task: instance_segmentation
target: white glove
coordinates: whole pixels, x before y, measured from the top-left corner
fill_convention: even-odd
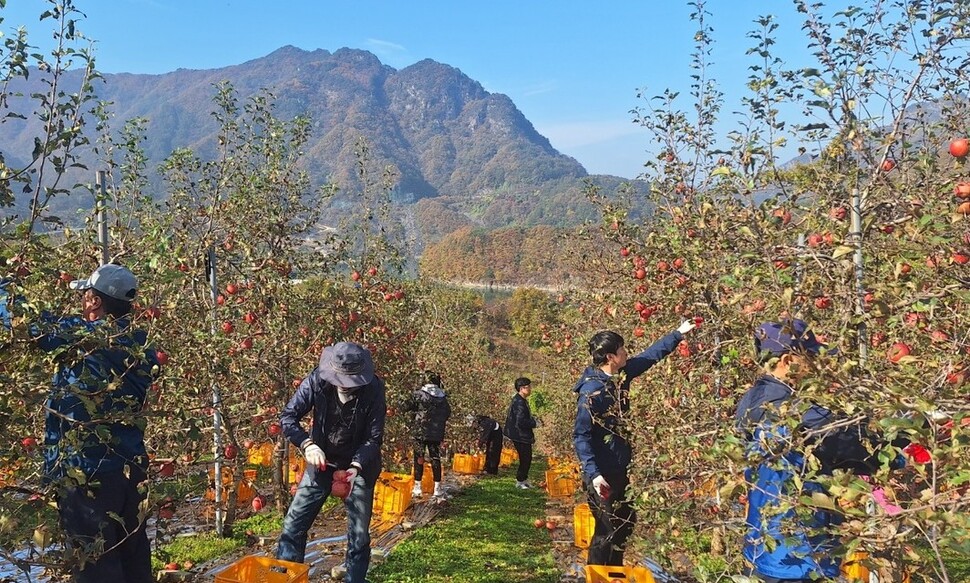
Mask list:
[[[326,458],[324,452],[318,445],[311,443],[304,448],[303,452],[307,463],[315,466],[322,470],[325,467],[326,463]]]
[[[603,476],[599,475],[592,480],[592,485],[601,498],[606,499],[610,496],[610,486]]]
[[[691,331],[696,328],[696,323],[692,320],[684,320],[677,329],[682,335],[687,333]]]
[[[347,481],[353,485],[355,479],[359,473],[359,469],[355,466],[351,466],[346,470],[347,474]]]

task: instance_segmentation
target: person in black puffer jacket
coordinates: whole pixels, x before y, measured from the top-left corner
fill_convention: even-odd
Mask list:
[[[516,475],[517,480],[516,487],[524,490],[532,487],[527,481],[532,459],[532,451],[535,440],[534,428],[538,426],[538,420],[532,416],[527,398],[531,393],[531,380],[525,377],[519,377],[514,383],[516,394],[513,398],[508,411],[504,434],[512,442],[518,453],[519,463]]]
[[[414,418],[415,443],[413,452],[415,482],[413,496],[422,496],[421,482],[424,470],[423,459],[426,451],[431,463],[434,482],[433,496],[440,497],[444,494],[441,489],[442,469],[440,447],[444,437],[446,424],[451,414],[451,409],[439,375],[432,371],[425,371],[421,388],[415,390],[405,405],[404,411],[413,412]]]

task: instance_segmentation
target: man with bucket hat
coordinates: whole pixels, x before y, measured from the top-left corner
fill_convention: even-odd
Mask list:
[[[867,433],[864,423],[845,424],[826,408],[798,397],[798,387],[818,369],[820,357],[837,353],[816,338],[805,321],[791,318],[761,324],[754,332],[754,344],[758,359],[765,366],[765,372],[740,399],[735,416],[736,429],[747,439],[746,455],[752,463],[745,474],[748,485],[747,531],[743,551],[752,576],[767,583],[809,581],[839,577],[840,572],[839,537],[830,531],[843,520],[839,513],[819,508],[808,514],[796,513],[797,500],[825,490],[824,485],[811,479],[809,456],[813,457],[818,469],[813,476],[831,475],[835,469],[854,471],[858,475],[871,474],[878,466],[878,446]]]
[[[139,282],[132,272],[122,265],[106,264],[96,269],[87,279],[71,281],[69,287],[81,293],[81,316],[58,318],[46,313],[28,326],[37,346],[46,352],[58,351],[60,358],[45,407],[44,481],[53,486],[74,582],[123,581],[137,583],[154,581],[144,515],[138,509],[144,500],[148,461],[144,440],[144,406],[148,390],[158,370],[156,352],[147,346],[147,333],[130,327],[129,316]],[[8,295],[9,283],[0,283],[0,325],[11,328]]]
[[[309,529],[332,490],[335,471],[343,471],[351,489],[344,500],[348,523],[348,545],[345,558],[347,583],[364,583],[370,560],[370,525],[375,485],[381,470],[381,452],[386,414],[385,385],[376,374],[370,352],[359,344],[340,342],[323,350],[318,366],[304,379],[281,414],[282,431],[292,444],[299,447],[307,460],[306,469],[285,517],[277,549],[277,559],[303,563]],[[309,432],[302,427],[301,421],[309,413],[313,422]]]

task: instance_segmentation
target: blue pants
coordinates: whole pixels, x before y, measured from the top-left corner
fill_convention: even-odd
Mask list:
[[[67,488],[58,495],[58,507],[62,527],[67,537],[68,548],[78,562],[72,569],[76,583],[101,583],[111,581],[122,581],[128,583],[151,583],[155,581],[151,568],[150,546],[146,533],[144,520],[139,520],[139,504],[146,496],[137,486],[146,479],[144,471],[136,466],[130,466],[130,476],[120,470],[94,476],[84,485]]]
[[[330,493],[334,468],[328,467],[324,472],[308,466],[285,516],[276,554],[278,559],[302,563],[304,561],[308,532]],[[345,559],[347,574],[346,583],[364,583],[370,560],[370,535],[369,531],[373,504],[374,488],[366,485],[362,476],[358,475],[349,496],[344,500],[348,522],[348,544]]]

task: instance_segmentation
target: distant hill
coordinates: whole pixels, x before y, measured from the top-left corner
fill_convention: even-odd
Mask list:
[[[393,199],[416,226],[419,250],[425,239],[435,240],[465,224],[494,228],[515,225],[571,225],[593,216],[594,212],[581,193],[584,179],[591,179],[609,193],[625,181],[619,177],[590,176],[576,160],[555,150],[505,95],[491,93],[456,68],[427,59],[400,70],[384,65],[370,52],[350,49],[305,51],[288,45],[266,56],[241,64],[213,70],[179,70],[161,75],[109,74],[94,87],[100,100],[111,102],[118,130],[128,118],[148,118],[146,150],[152,168],[178,147],[189,147],[204,156],[214,154],[216,123],[211,115],[215,84],[228,80],[243,97],[268,88],[276,97],[276,116],[285,119],[307,114],[313,121],[313,133],[303,161],[318,185],[331,179],[346,192],[356,189],[354,146],[361,135],[368,140],[373,158],[396,168],[398,177]],[[29,159],[39,127],[35,121],[8,120],[0,126],[0,147],[8,161]],[[42,89],[40,72],[33,71],[28,86],[12,88],[26,93]],[[79,197],[69,197],[58,204],[84,206]],[[14,98],[9,105],[15,111],[26,102]],[[95,164],[91,161],[84,181],[91,181]],[[73,72],[66,85],[76,84],[80,73]],[[335,221],[336,210],[327,217]]]

